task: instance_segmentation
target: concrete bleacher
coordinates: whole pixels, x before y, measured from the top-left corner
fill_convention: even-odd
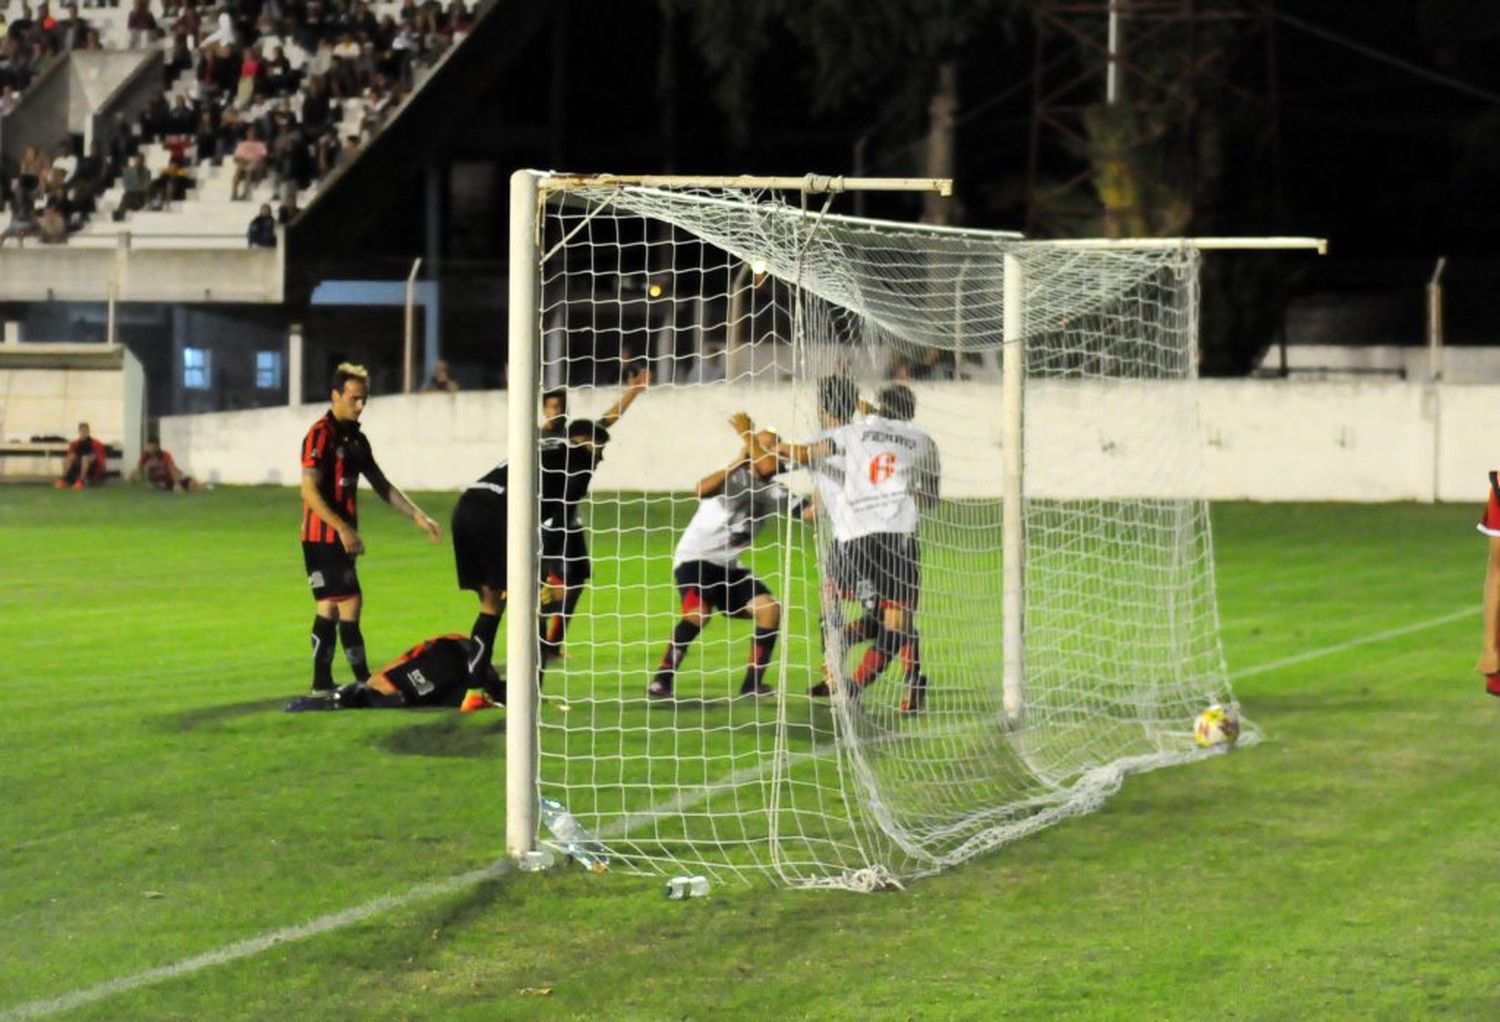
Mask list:
[[[130,211],[119,221],[113,217],[124,195],[118,177],[96,200],[96,213],[68,240],[71,245],[93,248],[118,246],[124,233],[129,235],[129,245],[165,245],[188,248],[244,248],[247,228],[263,202],[278,208],[282,194],[280,185],[270,173],[252,187],[248,200],[230,197],[235,167],[227,156],[218,167],[207,161],[190,165],[192,183],[183,199],[165,204],[163,208]],[[121,0],[118,7],[79,7],[79,16],[97,31],[105,48],[128,48],[130,0]],[[340,139],[353,135],[366,142],[367,101],[359,97],[337,100],[338,118],[334,131]],[[196,71],[185,71],[164,90],[169,106],[179,94],[196,105],[201,97]],[[167,166],[170,154],[163,144],[142,142],[140,150],[154,179]],[[148,45],[169,50],[172,41],[171,21],[163,15],[160,1],[149,4],[163,35]],[[284,49],[294,70],[303,66],[309,55],[298,46],[276,38],[266,43]],[[370,5],[377,19],[399,19],[400,0],[384,0]],[[305,209],[317,196],[319,185],[317,181],[296,193],[296,208]],[[199,8],[205,36],[215,27],[216,8]],[[20,0],[0,0],[9,18],[20,14]],[[284,100],[295,115],[300,115],[302,95],[299,91]],[[433,68],[428,66],[413,84],[413,93]],[[264,112],[257,106],[245,112],[248,118]],[[471,11],[478,5],[466,3]]]

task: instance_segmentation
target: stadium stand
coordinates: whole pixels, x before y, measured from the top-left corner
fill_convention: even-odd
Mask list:
[[[261,203],[271,203],[283,225],[296,217],[359,153],[452,46],[467,35],[478,12],[461,1],[418,3],[414,0],[292,0],[210,7],[187,0],[127,0],[122,6],[67,7],[60,18],[18,0],[10,0],[0,32],[0,88],[20,89],[72,48],[159,49],[163,52],[164,86],[134,120],[117,120],[108,146],[97,145],[87,155],[61,125],[55,152],[28,151],[15,166],[5,166],[0,196],[11,218],[0,237],[105,247],[115,245],[118,233],[163,238],[181,246],[246,244],[245,230]],[[0,92],[0,102],[13,103],[12,93]]]

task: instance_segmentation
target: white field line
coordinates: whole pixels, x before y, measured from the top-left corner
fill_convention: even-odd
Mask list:
[[[262,953],[278,945],[301,940],[343,928],[406,905],[456,892],[511,871],[513,867],[506,859],[441,881],[426,883],[297,925],[277,930],[164,966],[155,968],[54,998],[28,1001],[0,1013],[0,1022],[14,1022],[42,1018],[88,1005],[122,993],[180,977]],[[713,793],[760,781],[770,763],[738,770],[721,782],[687,790],[644,811],[628,815],[618,823],[600,831],[601,838],[621,837],[641,827],[703,801]],[[1478,608],[1470,608],[1435,618],[1357,638],[1232,672],[1231,679],[1258,675],[1366,645],[1452,623],[1473,616]],[[792,757],[795,762],[822,754],[833,747],[829,744]]]
[[[1472,617],[1482,612],[1482,607],[1476,606],[1428,620],[1375,633],[1369,635],[1231,672],[1228,677],[1232,680],[1266,673],[1359,647],[1426,630]]]

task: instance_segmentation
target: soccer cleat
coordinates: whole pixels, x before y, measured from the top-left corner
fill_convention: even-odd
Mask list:
[[[64,489],[69,485],[62,479],[56,479],[53,484],[55,489]]]
[[[331,693],[336,689],[331,678],[325,681],[320,679],[315,679],[312,683],[311,689],[312,695],[317,696],[323,694]]]
[[[496,703],[481,689],[469,689],[465,695],[459,707],[459,712],[466,714],[486,709],[498,708],[500,704]]]
[[[924,708],[927,683],[927,678],[924,674],[918,676],[915,683],[906,687],[899,709],[903,713],[914,713],[919,712]]]
[[[829,698],[832,694],[832,689],[826,680],[817,683],[809,688],[808,693],[810,697],[819,698]]]
[[[740,690],[740,696],[750,695],[758,698],[772,695],[775,691],[773,687],[762,682],[746,679]]]
[[[1493,696],[1500,697],[1500,673],[1493,673],[1486,676],[1486,689],[1487,693]]]
[[[653,679],[647,686],[647,696],[652,699],[669,699],[673,697],[673,685],[670,679],[657,677]]]
[[[80,490],[84,489],[85,485],[82,480],[77,480],[72,485],[73,490]]]
[[[287,703],[284,708],[284,712],[292,713],[314,711],[323,711],[334,710],[338,708],[336,701],[331,697],[326,695],[310,695],[296,698]]]

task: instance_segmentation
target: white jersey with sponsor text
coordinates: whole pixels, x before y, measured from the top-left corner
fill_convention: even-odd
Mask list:
[[[747,465],[741,465],[728,474],[719,492],[702,500],[677,545],[673,559],[674,567],[693,561],[704,561],[725,566],[737,565],[740,554],[750,546],[755,534],[772,519],[790,510],[790,496],[777,482],[757,477]]]
[[[927,433],[909,422],[873,416],[832,431],[831,441],[843,459],[843,502],[850,531],[854,537],[878,533],[916,534],[919,522],[918,493],[935,500],[938,495],[939,460],[936,445]]]
[[[845,457],[838,449],[836,435],[844,426],[826,428],[807,442],[813,448],[827,447],[827,452],[813,461],[811,472],[818,499],[828,522],[834,539],[845,543],[857,536],[845,498]]]

